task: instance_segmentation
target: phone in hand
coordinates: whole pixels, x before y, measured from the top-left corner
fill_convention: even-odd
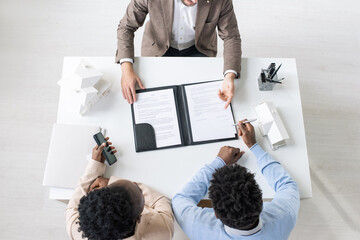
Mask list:
[[[109,165],[111,165],[118,161],[117,160],[115,156],[112,152],[112,150],[108,144],[107,144],[103,150],[102,153]],[[93,136],[98,146],[99,146],[105,142],[106,142],[105,138],[101,132],[99,132]]]

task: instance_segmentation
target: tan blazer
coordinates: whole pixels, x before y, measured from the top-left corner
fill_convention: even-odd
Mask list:
[[[137,223],[135,229],[135,234],[131,237],[125,239],[129,240],[171,240],[174,232],[174,218],[171,206],[170,200],[143,184],[139,183],[138,184],[141,189],[145,199],[145,206],[141,218],[140,223]],[[67,206],[65,215],[67,232],[70,238],[75,240],[82,239],[82,232],[78,232],[79,225],[78,222],[79,215],[78,208],[79,202],[82,196],[86,195],[92,182],[99,176],[101,176],[105,173],[106,165],[95,160],[91,160],[88,165],[83,176],[80,179],[76,189]],[[109,184],[119,179],[114,177],[110,177]]]
[[[142,41],[141,56],[163,56],[170,46],[170,42],[172,30],[174,4],[174,0],[131,0],[124,17],[123,17],[118,26],[117,33],[118,42],[116,56],[117,63],[123,58],[129,58],[134,59],[134,33],[144,22],[148,13],[151,16],[146,25]],[[210,57],[215,57],[217,53],[217,45],[216,28],[217,26],[219,36],[224,42],[224,71],[229,70],[236,70],[239,76],[241,65],[241,41],[236,18],[231,0],[198,0],[197,17],[195,27],[195,47],[202,53]]]

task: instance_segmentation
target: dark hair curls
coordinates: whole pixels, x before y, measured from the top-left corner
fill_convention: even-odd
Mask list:
[[[246,229],[254,225],[259,218],[259,216],[262,210],[262,192],[255,180],[254,175],[245,168],[237,164],[227,166],[217,169],[213,176],[209,190],[209,197],[212,201],[214,210],[218,218],[226,225],[232,228],[241,229]]]
[[[130,236],[134,233],[135,224],[138,216],[135,216],[134,207],[132,200],[127,190],[122,187],[113,187],[111,188],[106,187],[89,192],[80,199],[80,203],[78,208],[79,212],[79,231],[82,231],[82,237],[91,240],[101,240],[99,239],[114,240],[121,239]]]

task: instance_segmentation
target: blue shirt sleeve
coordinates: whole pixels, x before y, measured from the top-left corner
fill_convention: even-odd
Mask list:
[[[173,211],[177,221],[183,230],[190,239],[192,235],[192,227],[195,219],[203,218],[207,218],[207,212],[202,210],[202,208],[196,206],[200,201],[206,194],[208,190],[212,176],[216,169],[225,166],[225,162],[219,157],[216,157],[214,161],[210,164],[207,164],[198,171],[193,177],[190,182],[185,185],[182,190],[173,197],[172,202]]]
[[[275,193],[274,199],[271,202],[272,205],[276,205],[277,213],[276,213],[278,217],[286,216],[290,215],[290,218],[294,227],[295,225],[298,213],[300,206],[300,199],[298,187],[296,183],[282,166],[279,162],[276,161],[256,143],[255,145],[250,148],[253,154],[256,156],[258,165],[263,175],[271,187],[274,189]]]

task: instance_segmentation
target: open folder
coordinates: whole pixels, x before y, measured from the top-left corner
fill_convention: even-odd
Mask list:
[[[234,119],[231,105],[226,109],[224,109],[225,103],[217,96],[218,90],[221,88],[222,80],[190,84],[178,85],[147,89],[143,90],[136,90],[137,101],[131,107],[132,111],[135,147],[136,152],[146,151],[174,147],[201,144],[213,142],[237,139],[238,138],[236,129],[234,125]]]

